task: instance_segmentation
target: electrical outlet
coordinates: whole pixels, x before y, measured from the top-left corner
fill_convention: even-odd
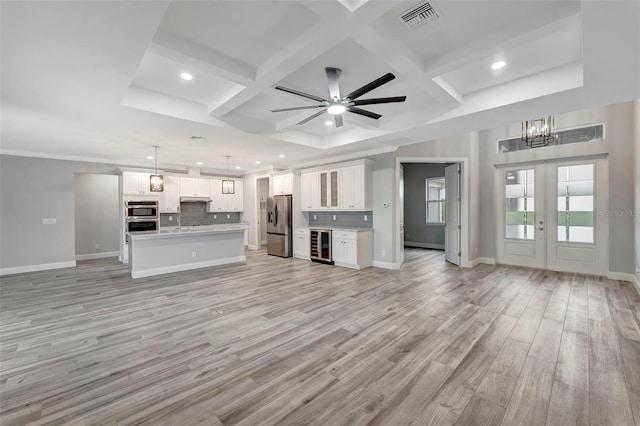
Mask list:
[[[386,254],[386,250],[384,249],[382,249],[381,254],[383,256],[387,255]]]
[[[364,220],[365,222],[368,221],[368,215],[364,215]]]
[[[191,255],[192,257],[196,257],[197,256],[197,252],[196,251],[192,251]]]
[[[42,222],[44,226],[45,225],[55,225],[56,223],[56,219],[54,218],[43,218]]]
[[[333,215],[332,218],[335,222],[336,219],[336,215]]]
[[[173,221],[173,216],[170,215],[169,217],[169,221]]]
[[[313,217],[314,220],[317,220],[317,215],[314,214]]]
[[[99,245],[97,242],[94,246],[95,249],[99,249]]]
[[[227,214],[227,219],[230,219],[230,214]]]
[[[217,215],[215,213],[213,216],[214,219],[217,219]]]

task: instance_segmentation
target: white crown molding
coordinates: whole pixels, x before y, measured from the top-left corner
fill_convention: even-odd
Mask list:
[[[365,151],[361,151],[338,156],[321,158],[307,162],[295,164],[292,168],[300,169],[327,164],[342,162],[385,153],[394,152],[399,148],[395,146],[391,146],[387,147],[383,147]]]

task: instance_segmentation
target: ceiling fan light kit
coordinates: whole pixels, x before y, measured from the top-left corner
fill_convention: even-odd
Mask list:
[[[343,120],[342,113],[349,112],[377,120],[383,116],[357,107],[361,105],[368,105],[404,102],[407,96],[363,99],[358,101],[359,97],[395,79],[395,75],[388,73],[359,88],[344,96],[341,96],[339,86],[338,79],[341,73],[341,69],[333,67],[326,67],[325,70],[328,82],[329,90],[329,98],[326,99],[293,89],[280,86],[276,86],[275,89],[279,90],[309,99],[318,102],[320,105],[314,105],[276,109],[270,111],[277,112],[292,111],[310,109],[322,109],[297,123],[297,125],[302,125],[323,114],[326,112],[334,116],[335,126],[339,127],[343,126]]]

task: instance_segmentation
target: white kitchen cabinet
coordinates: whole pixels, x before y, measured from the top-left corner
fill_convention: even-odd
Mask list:
[[[295,228],[293,238],[293,253],[294,257],[309,260],[310,258],[310,232],[309,228]]]
[[[212,179],[210,182],[210,192],[212,200],[209,204],[209,212],[243,212],[243,180],[238,179],[234,179],[234,194],[222,194],[222,179]]]
[[[320,205],[319,182],[319,176],[318,172],[302,173],[301,176],[301,210],[303,211],[318,210]]]
[[[371,170],[369,165],[363,164],[345,167],[339,169],[339,210],[372,210],[372,205]]]
[[[164,176],[164,188],[163,192],[157,193],[160,195],[159,200],[159,213],[175,213],[179,212],[180,202],[180,178],[173,176]]]
[[[191,197],[210,197],[210,179],[192,178],[186,178],[180,177],[180,196]]]
[[[270,179],[271,187],[271,196],[280,195],[291,195],[293,192],[293,174],[289,173],[283,174],[272,175]]]
[[[123,186],[123,195],[158,195],[159,193],[150,191],[150,173],[126,172],[122,172]]]
[[[322,209],[333,209],[338,208],[339,191],[338,188],[338,170],[328,170],[319,172],[319,181],[320,203],[319,207]]]
[[[373,257],[373,231],[369,229],[368,230],[356,231],[333,230],[332,235],[332,259],[335,265],[357,269],[363,269],[372,265]]]

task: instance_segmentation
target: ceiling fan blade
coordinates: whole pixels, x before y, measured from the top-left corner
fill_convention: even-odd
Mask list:
[[[309,109],[321,108],[325,108],[328,106],[324,105],[316,105],[314,106],[305,106],[295,107],[276,109],[270,111],[273,112],[278,112],[291,111]]]
[[[342,114],[336,114],[338,115],[334,115],[334,118],[336,127],[342,127],[343,125],[343,119]]]
[[[406,100],[406,96],[396,96],[398,97],[375,98],[359,100],[352,101],[354,105],[366,105],[377,104],[390,103],[403,102]]]
[[[347,99],[353,100],[385,84],[394,79],[395,79],[395,75],[391,73],[387,73],[381,77],[367,84],[345,96]]]
[[[283,91],[289,93],[293,94],[320,102],[328,102],[324,99],[316,96],[292,89],[281,86],[276,86],[275,89]]]
[[[325,110],[321,111],[320,111],[308,117],[297,123],[297,125],[301,125],[306,123],[315,118],[325,113]]]
[[[348,107],[347,111],[360,115],[374,119],[378,119],[382,117],[381,115],[356,107]]]
[[[326,67],[325,70],[327,77],[329,88],[330,100],[341,100],[340,93],[338,79],[341,73],[341,69],[330,67]]]

